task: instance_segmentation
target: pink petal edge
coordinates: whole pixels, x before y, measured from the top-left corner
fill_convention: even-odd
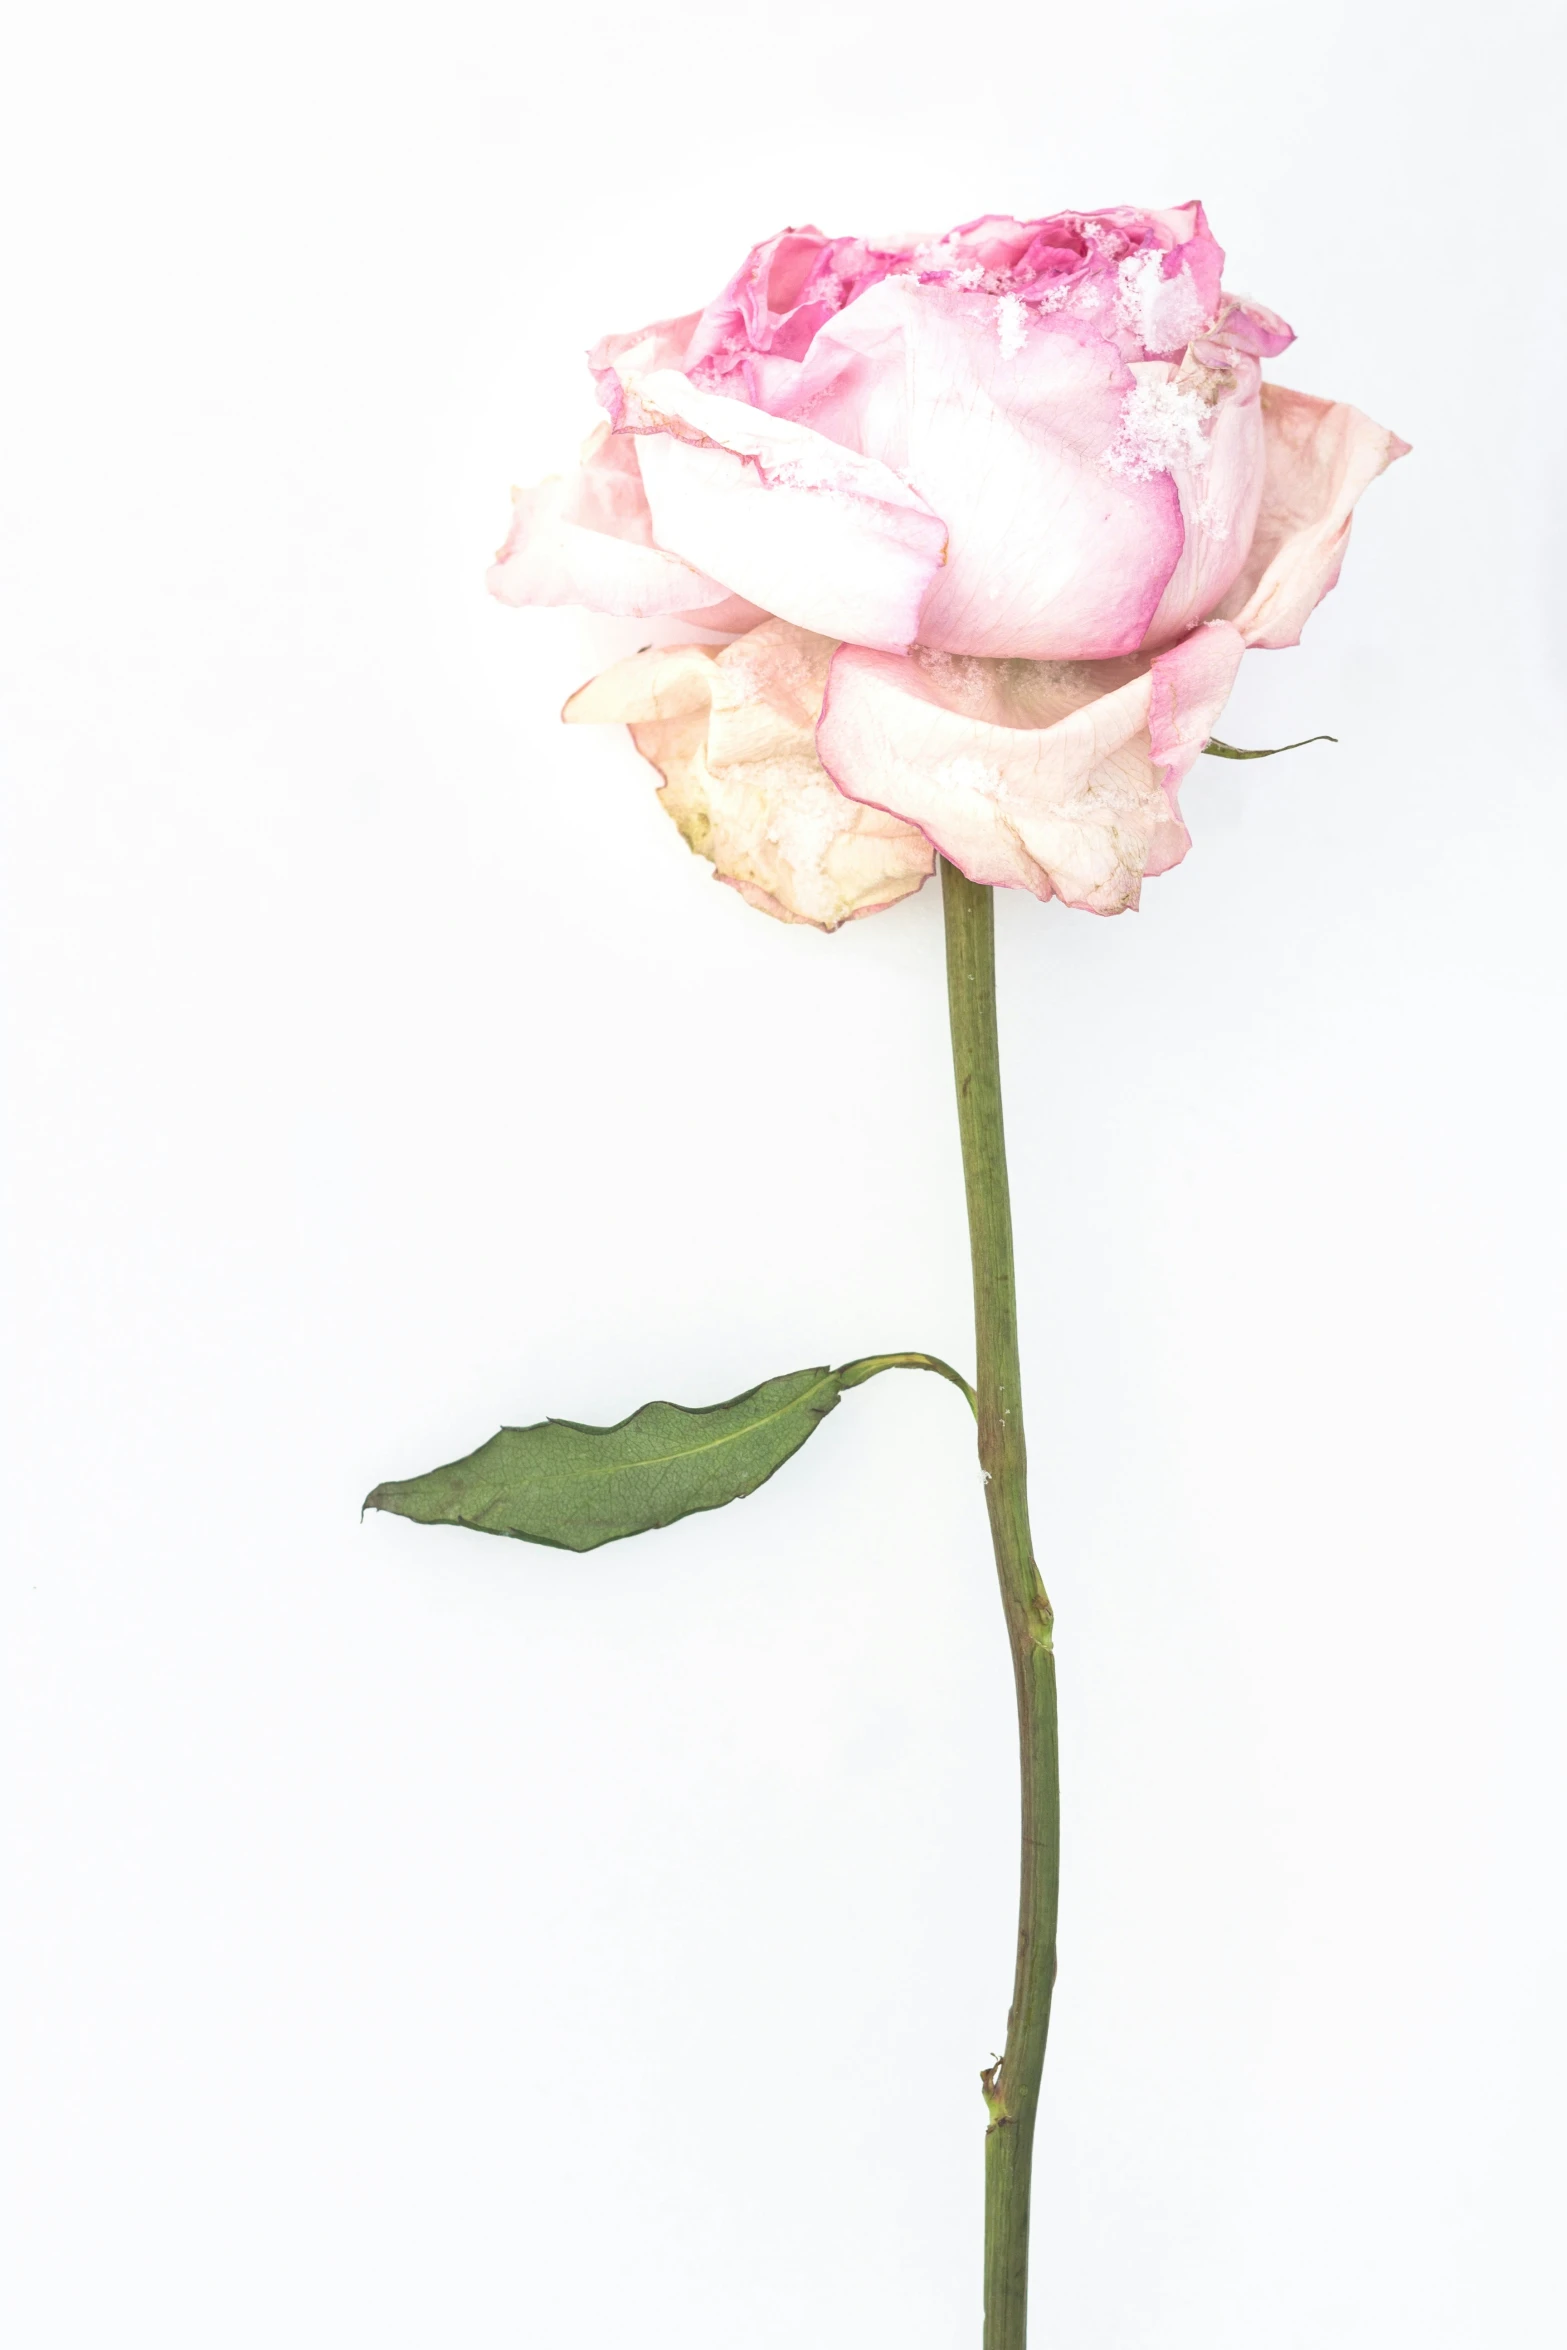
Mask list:
[[[1266,468],[1258,521],[1245,565],[1217,611],[1233,621],[1248,644],[1277,650],[1295,645],[1310,614],[1338,580],[1348,543],[1353,510],[1362,492],[1411,446],[1357,409],[1269,383],[1262,387]]]
[[[1155,658],[1090,665],[946,660],[923,652],[902,658],[845,645],[834,657],[817,732],[818,755],[841,791],[918,826],[940,852],[978,883],[1020,888],[1104,915],[1136,907],[1143,878],[1179,863],[1190,843],[1178,806],[1178,788],[1229,695],[1244,647],[1237,629],[1209,623]]]

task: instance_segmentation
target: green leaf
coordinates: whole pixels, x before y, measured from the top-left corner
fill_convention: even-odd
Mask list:
[[[895,1367],[929,1370],[959,1386],[974,1408],[973,1390],[948,1364],[923,1353],[904,1353],[862,1359],[835,1370],[821,1366],[772,1379],[723,1404],[697,1409],[653,1401],[609,1428],[551,1419],[526,1428],[505,1428],[468,1456],[415,1479],[379,1485],[363,1505],[426,1523],[448,1523],[580,1552],[725,1504],[754,1492],[802,1445],[846,1390]]]
[[[725,1403],[697,1410],[662,1401],[649,1403],[610,1428],[551,1419],[527,1428],[504,1428],[467,1457],[412,1480],[379,1485],[364,1505],[426,1523],[451,1523],[580,1552],[732,1501],[756,1490],[802,1445],[840,1398],[842,1373],[819,1367],[772,1379]]]
[[[1233,760],[1251,760],[1271,757],[1319,742],[1337,743],[1338,739],[1326,733],[1290,744],[1262,749],[1244,749],[1229,745],[1217,738],[1209,738],[1203,747],[1205,754]]]

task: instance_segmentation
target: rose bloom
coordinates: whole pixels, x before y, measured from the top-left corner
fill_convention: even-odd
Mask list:
[[[605,415],[572,474],[521,492],[489,585],[507,604],[581,604],[604,614],[681,619],[728,641],[652,649],[615,665],[567,703],[568,720],[624,722],[664,780],[661,797],[691,846],[764,911],[829,929],[917,890],[940,851],[971,877],[1106,914],[1137,906],[1141,884],[1186,854],[1177,788],[1214,728],[1246,646],[1287,647],[1338,576],[1359,492],[1408,445],[1354,409],[1261,381],[1261,367],[1294,339],[1280,317],[1221,288],[1222,255],[1196,202],[1164,212],[1124,208],[1023,222],[990,215],[933,240],[883,244],[789,229],[756,248],[705,310],[603,341],[589,356]]]

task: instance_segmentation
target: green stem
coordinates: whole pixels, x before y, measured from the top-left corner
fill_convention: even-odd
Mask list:
[[[1010,1202],[1005,1157],[995,991],[993,893],[941,861],[950,1020],[971,1247],[976,1333],[979,1451],[1016,1687],[1021,1759],[1021,1883],[1015,1976],[1004,2054],[981,2075],[987,2109],[983,2350],[1025,2350],[1033,2137],[1055,1974],[1059,1854],[1059,1799],[1056,1690],[1050,1606],[1034,1563],[1028,1516]]]

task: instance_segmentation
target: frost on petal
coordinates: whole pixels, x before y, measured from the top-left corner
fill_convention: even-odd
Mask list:
[[[606,614],[649,618],[722,603],[724,585],[654,545],[651,519],[632,443],[613,436],[607,422],[586,442],[576,471],[515,493],[511,530],[487,578],[490,593],[511,606],[576,604]]]
[[[1131,350],[1153,356],[1178,354],[1213,322],[1214,305],[1197,286],[1189,266],[1179,265],[1173,274],[1167,274],[1169,256],[1155,248],[1129,255],[1116,272],[1115,317]]]
[[[1095,664],[968,659],[919,651],[902,659],[845,646],[835,658],[818,733],[819,754],[841,789],[912,821],[973,880],[1018,888],[1104,915],[1137,907],[1143,879],[1178,862],[1189,843],[1173,793],[1227,695],[1241,648],[1233,630],[1209,644],[1206,631],[1150,663],[1145,656]]]
[[[571,722],[626,722],[638,750],[663,776],[660,798],[690,847],[755,906],[779,918],[833,930],[849,919],[885,908],[919,888],[935,867],[931,844],[915,826],[841,795],[815,756],[815,727],[835,642],[773,620],[722,648],[692,646],[650,650],[615,665],[572,696],[563,715]]]
[[[761,608],[810,631],[901,650],[915,634],[921,602],[944,557],[947,528],[928,503],[892,469],[807,427],[699,388],[677,373],[666,371],[626,380],[625,429],[635,437],[658,542]]]
[[[1212,325],[1218,308],[1223,254],[1210,233],[1201,205],[1194,203],[1158,212],[1119,207],[1096,213],[1064,213],[1023,223],[1010,216],[988,215],[912,247],[888,273],[922,285],[988,293],[1040,316],[1073,316],[1109,338],[1123,359],[1177,358],[1189,342]],[[1015,323],[1002,330],[1010,340],[1018,337]]]
[[[1364,489],[1393,461],[1407,453],[1409,445],[1356,409],[1267,383],[1260,394],[1265,430],[1266,468],[1259,516],[1246,563],[1217,610],[1234,622],[1247,644],[1279,648],[1297,644],[1305,620],[1338,579],[1348,541],[1353,508]]]

